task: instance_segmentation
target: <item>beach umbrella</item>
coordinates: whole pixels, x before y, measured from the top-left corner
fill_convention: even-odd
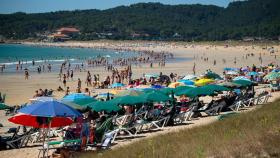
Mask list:
[[[116,112],[122,109],[118,106],[117,107],[117,103],[116,103],[112,100],[108,100],[110,101],[98,101],[88,106],[91,108],[91,109],[97,112],[105,111],[108,112],[112,112],[112,111]]]
[[[239,77],[236,77],[232,80],[234,81],[239,80],[243,80],[252,81],[250,79],[244,76],[237,76]]]
[[[195,85],[198,86],[203,86],[210,83],[213,83],[215,81],[212,79],[207,79],[203,78],[205,79],[200,79],[197,81],[195,81]]]
[[[151,88],[156,89],[160,89],[165,87],[161,85],[160,85],[152,85]]]
[[[142,95],[139,95],[138,98],[140,101],[145,102],[165,102],[171,99],[166,95],[162,93],[154,91],[152,92],[146,93]]]
[[[178,82],[181,82],[185,84],[186,85],[194,85],[195,82],[190,80],[178,80]]]
[[[0,110],[11,109],[11,107],[3,103],[0,103]]]
[[[240,69],[236,68],[224,68],[224,71],[238,71]]]
[[[178,96],[182,95],[185,95],[190,97],[194,97],[201,96],[212,95],[216,93],[214,92],[227,91],[231,90],[223,86],[212,84],[214,85],[207,85],[200,87],[193,88],[184,90],[177,92],[176,96],[177,94]]]
[[[110,86],[113,88],[118,88],[126,86],[122,83],[115,83]]]
[[[181,82],[174,82],[168,85],[169,88],[175,88],[179,86],[184,86],[185,84]]]
[[[99,99],[106,99],[108,96],[108,94],[110,98],[114,96],[114,94],[112,93],[100,93],[94,98]]]
[[[52,123],[56,124],[55,120],[61,118],[66,118],[70,117],[72,118],[77,117],[81,117],[82,115],[78,111],[67,105],[60,102],[54,101],[47,101],[45,102],[39,102],[25,107],[19,110],[19,113],[21,113],[25,115],[30,115],[30,117],[36,117],[36,119],[33,119],[34,123],[36,123],[36,122],[40,124],[43,129],[45,125],[41,125],[44,124],[48,127],[48,129],[47,134],[52,126]],[[63,119],[56,122],[65,121],[60,123],[56,126],[63,126],[67,124],[71,124],[72,122],[66,119]],[[19,120],[23,122],[17,122],[20,124],[26,122],[26,120],[22,119]],[[45,138],[44,136],[43,147],[44,147]],[[45,157],[45,150],[43,153],[43,157]],[[47,148],[46,153],[48,153],[48,145]],[[48,136],[48,140],[49,142],[49,138]],[[32,121],[32,120],[31,118],[30,121]]]
[[[143,94],[145,94],[141,91],[133,90],[125,90],[117,94],[115,95],[117,96],[137,96]]]
[[[274,69],[270,72],[280,72],[280,68],[275,68],[277,69]]]
[[[235,71],[229,71],[225,73],[228,75],[238,75],[239,73]]]
[[[73,123],[73,119],[72,119],[69,117],[56,117],[52,118],[48,117],[42,117],[34,116],[27,114],[21,113],[19,113],[14,116],[8,119],[8,121],[13,122],[11,123],[19,124],[24,126],[28,126],[36,128],[53,128],[67,126]]]
[[[257,72],[252,71],[252,72],[247,73],[247,76],[258,76],[260,74]]]
[[[46,117],[77,117],[82,115],[78,112],[78,111],[67,105],[63,103],[56,101],[47,101],[45,102],[39,102],[25,107],[19,110],[20,113],[28,114],[33,116]]]
[[[182,78],[184,80],[193,80],[197,78],[197,76],[193,75],[189,74],[191,75],[187,75]]]
[[[264,77],[264,79],[271,80],[275,80],[280,79],[280,73],[274,72],[272,72],[268,74]]]
[[[115,95],[125,90],[120,90],[114,89],[109,92],[114,95]]]
[[[76,100],[89,99],[89,98],[93,99],[93,98],[83,93],[72,93],[70,94],[65,96],[60,100],[67,102],[72,102]]]
[[[238,88],[242,87],[242,85],[232,82],[222,82],[224,83],[220,83],[219,85],[230,88]]]
[[[67,95],[62,98],[61,101],[61,102],[70,106],[76,109],[82,110],[87,108],[88,105],[96,101],[95,99],[89,96],[82,93],[74,93]]]
[[[138,86],[134,87],[136,88],[131,88],[138,91],[146,92],[153,91],[154,91],[154,89],[147,85],[140,85]]]
[[[179,95],[177,94],[181,92],[179,91],[184,91],[185,90],[195,88],[192,86],[179,86],[181,87],[176,87],[174,90],[174,94],[177,95]]]
[[[223,91],[227,91],[231,90],[223,86],[214,84],[210,84],[208,85],[202,86],[201,88],[206,90],[207,91],[214,91],[219,92]]]
[[[145,78],[157,78],[161,75],[158,74],[145,74]]]
[[[34,98],[28,99],[34,103],[37,102],[39,102],[52,101],[57,100],[55,98],[51,97],[38,97]]]
[[[223,78],[221,76],[213,72],[210,71],[208,72],[203,76],[206,78],[211,79],[215,79],[213,80],[217,79],[221,80]]]
[[[206,90],[201,87],[196,87],[194,88],[188,89],[180,91],[175,94],[178,96],[185,95],[189,97],[193,97],[202,96],[210,95],[214,94],[214,91],[208,90]]]
[[[246,72],[250,71],[249,70],[247,67],[243,67],[242,69],[241,67],[241,71]]]
[[[236,83],[242,86],[243,87],[245,87],[255,85],[255,83],[251,81],[247,80],[236,80],[232,82],[235,83]]]
[[[171,91],[175,92],[173,91],[176,89],[167,87],[165,88],[163,88],[159,90],[158,91],[164,94],[169,95],[173,92]]]
[[[125,95],[127,96],[123,96],[112,99],[111,102],[115,103],[117,105],[133,105],[137,104],[142,103],[141,99],[138,98],[138,96],[133,96]]]

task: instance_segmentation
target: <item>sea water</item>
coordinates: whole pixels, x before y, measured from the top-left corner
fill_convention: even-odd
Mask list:
[[[0,66],[3,65],[6,67],[4,71],[6,73],[10,73],[17,72],[16,67],[19,61],[24,64],[22,66],[24,70],[26,68],[32,71],[36,71],[36,68],[40,65],[45,65],[45,70],[47,70],[47,64],[51,64],[53,70],[58,70],[61,64],[66,61],[70,61],[71,65],[83,64],[86,65],[85,60],[92,59],[99,57],[104,57],[111,61],[115,58],[125,58],[132,57],[138,54],[134,52],[117,52],[113,50],[104,50],[89,48],[79,48],[59,47],[55,47],[35,46],[19,44],[0,44]],[[35,67],[32,64],[33,59],[35,63]],[[19,69],[20,72],[20,66]]]

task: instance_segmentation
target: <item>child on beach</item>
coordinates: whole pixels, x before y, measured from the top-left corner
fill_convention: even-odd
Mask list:
[[[25,69],[25,80],[28,80],[29,78],[29,73],[27,69]]]

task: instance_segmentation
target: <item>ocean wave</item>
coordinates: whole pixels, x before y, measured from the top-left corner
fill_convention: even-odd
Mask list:
[[[45,60],[36,60],[33,62],[38,63],[42,63],[47,62],[45,63],[56,62],[61,62],[70,61],[74,61],[78,59],[70,58],[72,59],[59,59],[51,60],[53,59]],[[14,65],[18,64],[18,61],[14,62],[10,62],[0,63],[0,65]],[[21,61],[21,63],[26,64],[32,64],[33,61],[32,60],[30,61]]]

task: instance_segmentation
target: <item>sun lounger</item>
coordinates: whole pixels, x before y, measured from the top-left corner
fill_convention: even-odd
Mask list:
[[[21,135],[18,134],[18,130],[11,138],[12,139],[7,140],[7,142],[6,143],[8,148],[12,149],[21,148],[27,146],[31,139],[31,134],[34,133],[34,129],[30,129],[30,130],[26,132]]]

